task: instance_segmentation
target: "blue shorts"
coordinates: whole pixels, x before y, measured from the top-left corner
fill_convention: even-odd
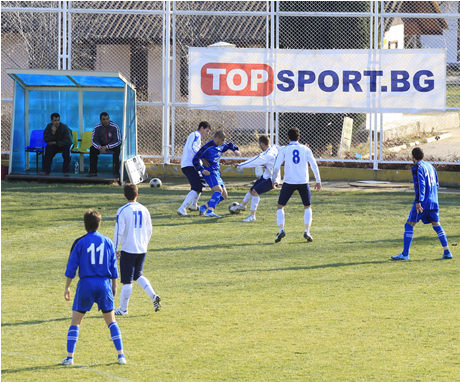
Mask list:
[[[439,211],[437,210],[425,210],[421,213],[417,213],[416,206],[414,205],[411,210],[408,217],[407,221],[410,222],[416,223],[420,221],[421,219],[424,224],[429,224],[432,222],[439,222]]]
[[[75,294],[72,310],[76,311],[85,312],[90,311],[95,302],[98,306],[98,310],[109,311],[115,309],[111,281],[108,277],[88,277],[79,280]]]
[[[251,191],[255,190],[259,195],[267,192],[273,189],[273,184],[270,178],[266,179],[264,179],[262,175],[254,184],[251,188]]]
[[[201,193],[205,182],[203,178],[199,173],[194,167],[188,166],[189,167],[185,167],[181,168],[182,171],[187,178],[191,186],[191,190],[193,190],[197,192],[197,193]]]
[[[142,276],[143,272],[143,268],[146,254],[132,254],[121,250],[120,265],[120,274],[121,272],[120,282],[123,284],[131,284],[135,280]]]
[[[216,171],[211,171],[209,176],[203,175],[204,178],[211,189],[215,186],[217,185],[221,185],[223,189],[224,187],[225,189],[225,185],[221,177],[221,176],[220,172]]]
[[[310,188],[308,183],[304,184],[293,184],[283,183],[281,191],[278,200],[278,204],[282,205],[286,205],[295,190],[298,190],[302,200],[304,206],[311,206],[311,195]]]

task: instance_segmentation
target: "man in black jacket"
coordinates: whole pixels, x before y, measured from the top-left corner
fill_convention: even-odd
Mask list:
[[[92,145],[90,149],[90,168],[87,177],[97,176],[98,169],[97,168],[98,158],[99,154],[113,154],[113,173],[118,176],[120,163],[119,159],[122,140],[121,133],[118,125],[111,121],[108,113],[104,112],[100,114],[100,123],[95,126],[92,136]]]
[[[44,139],[47,144],[45,148],[42,164],[42,172],[39,174],[46,176],[50,174],[51,170],[51,165],[54,157],[58,152],[62,152],[63,162],[62,170],[65,176],[69,176],[71,156],[71,150],[74,144],[71,131],[68,126],[60,122],[60,115],[54,112],[51,116],[51,123],[47,125],[44,131]]]

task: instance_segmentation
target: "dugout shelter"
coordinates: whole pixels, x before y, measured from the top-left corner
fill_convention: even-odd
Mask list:
[[[75,71],[28,69],[6,69],[7,74],[14,79],[14,86],[9,169],[9,175],[18,174],[36,176],[36,162],[41,169],[40,153],[28,152],[24,148],[29,145],[33,130],[44,130],[47,124],[51,122],[50,115],[55,112],[59,113],[61,122],[65,124],[78,136],[79,142],[73,142],[76,149],[81,142],[84,132],[91,132],[100,120],[100,113],[107,112],[110,116],[110,120],[119,125],[122,135],[122,145],[120,155],[120,184],[126,177],[124,166],[125,161],[137,155],[137,138],[136,93],[135,88],[118,72]],[[83,178],[89,167],[89,154],[73,153],[71,164],[71,178]],[[100,155],[98,167],[100,174],[106,172],[111,174],[112,155]],[[62,166],[62,156],[58,153],[53,160],[54,171],[59,172]],[[73,173],[75,161],[79,163],[80,174],[76,177]]]

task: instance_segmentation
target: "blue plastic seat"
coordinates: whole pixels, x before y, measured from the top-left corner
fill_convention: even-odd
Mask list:
[[[28,152],[32,152],[36,154],[36,171],[38,174],[38,169],[39,155],[43,155],[45,149],[46,143],[44,140],[44,130],[33,130],[31,133],[30,141],[28,146],[26,146],[25,151]]]

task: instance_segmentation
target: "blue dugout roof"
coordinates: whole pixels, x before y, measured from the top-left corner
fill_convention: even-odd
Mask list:
[[[119,72],[100,72],[78,71],[64,71],[60,70],[18,69],[7,69],[6,73],[12,77],[16,81],[25,87],[59,87],[82,88],[86,87],[117,88],[123,88],[126,83],[129,87],[134,88]]]

